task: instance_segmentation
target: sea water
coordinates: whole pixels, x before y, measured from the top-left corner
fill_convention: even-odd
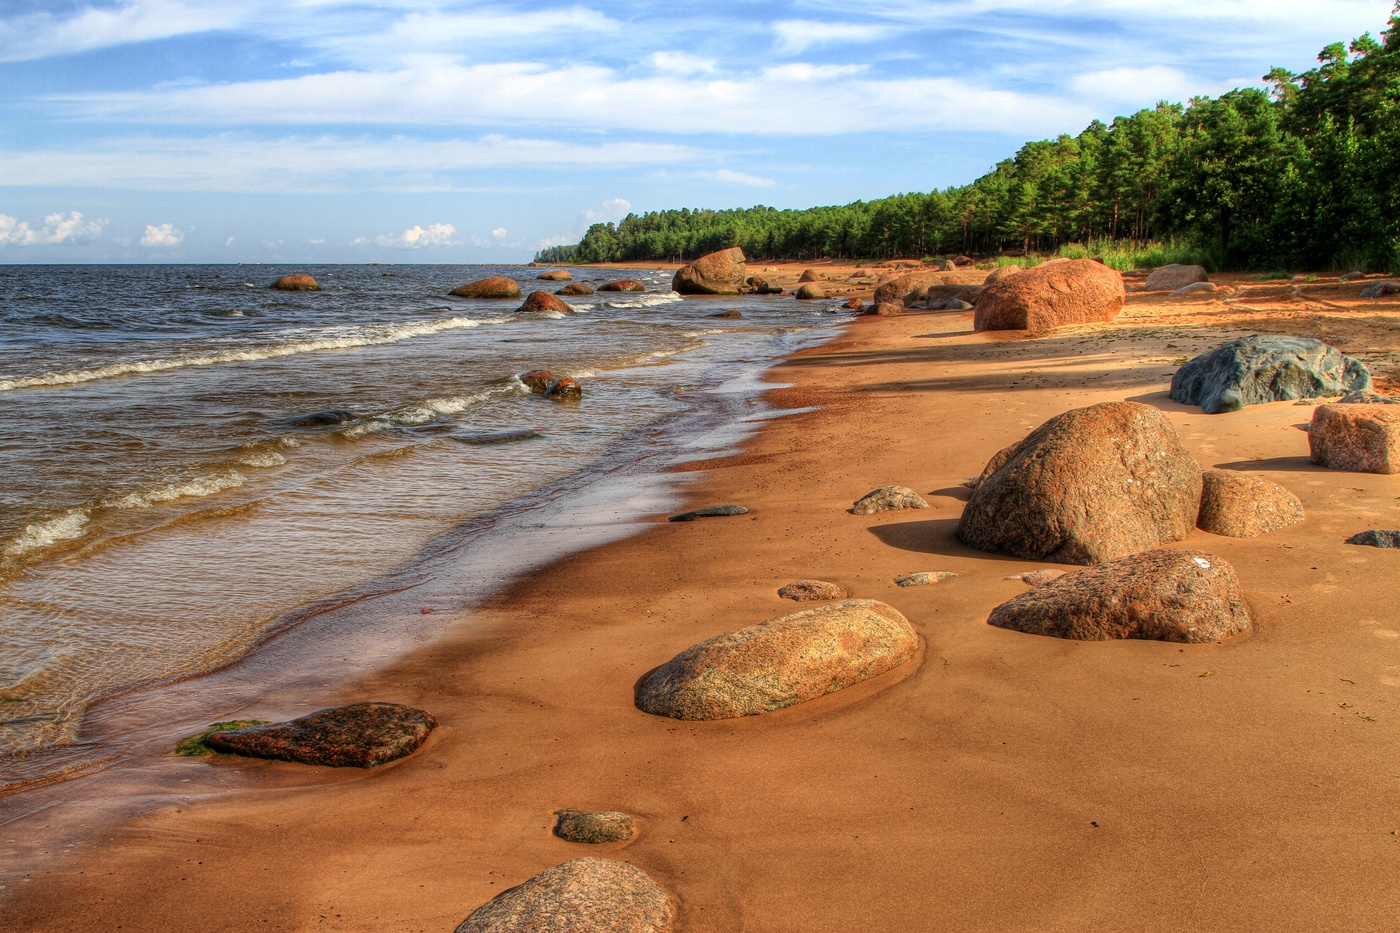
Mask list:
[[[825,334],[836,321],[834,304],[769,297],[684,300],[670,290],[670,273],[629,271],[647,290],[569,298],[574,314],[516,314],[517,301],[460,299],[450,289],[488,275],[507,274],[528,291],[557,288],[528,266],[308,266],[0,266],[0,787],[42,779],[101,754],[83,741],[84,712],[102,698],[167,683],[232,663],[316,606],[413,567],[427,549],[455,535],[492,533],[480,518],[572,476],[585,478],[634,455],[640,438],[674,445],[732,410],[732,386],[759,387],[740,377]],[[541,367],[584,384],[581,402],[556,402],[529,391],[518,375]],[[323,286],[320,292],[276,292],[269,284],[290,272],[310,272]],[[595,286],[624,272],[579,269],[574,278]],[[738,320],[713,317],[729,307],[741,310]]]

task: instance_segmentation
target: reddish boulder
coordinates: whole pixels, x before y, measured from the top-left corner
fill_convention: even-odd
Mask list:
[[[288,722],[253,726],[210,734],[202,740],[208,748],[224,753],[334,767],[373,767],[406,756],[418,748],[437,724],[432,716],[421,710],[393,703],[360,703],[321,711]]]
[[[902,302],[881,301],[877,302],[865,307],[861,312],[861,316],[893,316],[903,314],[905,309]]]
[[[1121,273],[1092,260],[1066,260],[1043,264],[988,285],[977,301],[974,322],[975,330],[1020,330],[1045,331],[1062,325],[1112,321],[1124,305],[1125,291]]]
[[[780,588],[777,592],[778,597],[799,601],[812,601],[846,599],[849,595],[848,590],[841,585],[824,581],[808,579],[803,579],[788,584]]]
[[[860,311],[864,305],[859,297],[852,297],[843,303],[842,307],[847,310]]]
[[[549,370],[543,369],[538,369],[524,373],[519,376],[522,383],[534,393],[543,394],[555,382],[555,378]]]
[[[1295,495],[1282,486],[1259,477],[1228,470],[1208,470],[1203,473],[1203,491],[1197,526],[1207,532],[1225,536],[1243,538],[1260,536],[1303,521],[1304,511],[1301,503]]]
[[[571,401],[581,399],[583,393],[580,383],[574,379],[567,376],[554,381],[543,393],[545,397],[555,401]]]
[[[703,256],[678,270],[672,279],[672,289],[681,294],[737,295],[745,292],[747,276],[744,255],[740,248],[734,247]]]
[[[819,280],[819,277],[811,268],[803,271],[799,277],[798,282],[803,283],[815,282]]]
[[[604,292],[645,292],[645,286],[637,281],[628,279],[605,283],[599,287],[597,291]]]
[[[1400,406],[1373,403],[1369,404],[1324,404],[1314,410],[1309,430],[1310,461],[1336,470],[1389,474],[1400,473]]]
[[[873,302],[900,301],[907,305],[926,299],[930,288],[947,285],[983,285],[987,274],[974,268],[967,268],[950,271],[925,271],[905,274],[881,284],[874,293]]]
[[[505,276],[492,276],[487,278],[469,283],[458,287],[452,290],[451,294],[460,297],[483,299],[518,299],[521,295],[520,285],[514,280]]]
[[[986,283],[990,284],[1019,273],[1023,270],[1018,266],[1013,264],[1009,264],[997,268],[991,271],[986,278]]]
[[[536,291],[531,293],[522,305],[515,311],[528,313],[545,312],[551,312],[569,314],[573,313],[572,307],[559,298],[544,291]]]
[[[585,296],[594,294],[594,289],[587,285],[579,283],[573,283],[558,290],[555,294],[566,296]]]
[[[539,274],[536,279],[548,281],[569,281],[573,278],[570,272],[566,270],[556,270]]]
[[[291,291],[313,291],[322,290],[318,282],[311,276],[307,274],[293,274],[279,278],[271,287],[278,290]]]

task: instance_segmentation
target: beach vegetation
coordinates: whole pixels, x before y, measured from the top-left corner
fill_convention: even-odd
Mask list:
[[[174,750],[177,755],[194,757],[220,754],[204,744],[204,740],[211,734],[230,731],[253,726],[266,725],[267,721],[257,720],[234,720],[214,723],[200,733],[185,738],[176,743]]]
[[[735,245],[753,260],[886,259],[911,256],[976,255],[1023,264],[1029,257],[1086,256],[1123,269],[1182,262],[1217,271],[1254,268],[1400,269],[1400,8],[1398,2],[1384,33],[1326,45],[1315,68],[1299,74],[1277,67],[1264,76],[1265,88],[1242,88],[1177,104],[1166,101],[1106,124],[1096,120],[1078,134],[1028,142],[971,184],[840,205],[788,211],[766,206],[720,210],[686,208],[630,214],[618,223],[593,224],[579,243],[540,251],[541,262],[682,261]]]

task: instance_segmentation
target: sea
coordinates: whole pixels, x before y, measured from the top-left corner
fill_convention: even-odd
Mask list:
[[[667,271],[577,269],[573,280],[594,286],[626,276],[646,289],[567,298],[572,314],[518,314],[519,301],[460,299],[452,288],[491,275],[510,276],[528,293],[562,285],[538,280],[541,268],[502,265],[314,265],[0,265],[0,791],[82,771],[112,757],[84,728],[92,709],[114,696],[137,705],[170,686],[231,665],[330,606],[403,587],[427,558],[470,544],[489,553],[493,536],[517,535],[520,524],[490,520],[575,498],[617,496],[631,481],[599,487],[596,479],[696,455],[694,439],[752,420],[764,387],[761,374],[782,356],[830,337],[840,319],[835,303],[768,296],[684,299],[671,290]],[[582,399],[561,402],[530,391],[519,375],[539,368],[581,383]],[[289,273],[311,273],[322,290],[284,293],[269,286]],[[511,580],[502,567],[472,582],[481,597]]]

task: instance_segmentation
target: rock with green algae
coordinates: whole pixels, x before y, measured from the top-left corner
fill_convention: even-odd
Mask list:
[[[437,723],[431,715],[421,710],[399,704],[370,702],[323,710],[288,722],[254,726],[209,734],[202,743],[215,752],[333,767],[374,767],[406,756],[421,746]]]

